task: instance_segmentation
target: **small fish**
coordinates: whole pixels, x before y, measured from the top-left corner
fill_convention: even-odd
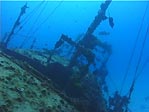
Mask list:
[[[111,34],[110,33],[105,31],[101,31],[97,34],[102,35],[106,36]]]

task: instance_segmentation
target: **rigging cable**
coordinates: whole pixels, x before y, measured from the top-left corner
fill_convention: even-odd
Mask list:
[[[15,34],[19,32],[21,29],[22,31],[23,26],[27,24],[31,18],[31,15],[33,18],[33,16],[40,8],[45,1],[46,0],[44,0],[40,2],[41,3],[37,5],[25,18],[21,21],[19,22],[22,23],[22,24],[19,29],[15,32]]]
[[[28,15],[29,16],[27,16],[23,19],[21,23],[22,23],[24,24],[22,26],[26,24],[26,21],[27,23],[31,16],[32,16],[38,11],[43,4],[44,2],[45,4],[45,0],[44,0],[40,2]],[[23,23],[23,22],[24,22],[25,23]]]
[[[49,18],[50,17],[53,15],[57,8],[61,5],[63,1],[60,1],[60,2],[52,11],[48,16],[48,17],[43,20],[33,32],[33,36],[32,34],[33,37],[35,34],[41,27]],[[25,43],[25,42],[29,41],[30,37],[29,39],[30,36],[28,37],[24,40],[24,45]]]
[[[135,83],[137,79],[140,74],[136,74],[138,73],[138,69],[140,65],[143,53],[145,45],[145,43],[147,39],[147,37],[149,33],[149,23],[147,29],[145,36],[144,41],[143,39],[143,44],[141,49],[139,58],[135,71],[134,78],[132,82],[132,84],[129,91],[129,98],[128,96],[129,100],[134,89]]]
[[[35,29],[33,33],[34,35],[41,27],[49,18],[50,17],[51,17],[53,13],[54,15],[54,13],[58,7],[62,4],[63,1],[61,1],[52,11],[48,16],[48,17],[43,20],[39,25],[38,28]]]
[[[47,2],[43,7],[39,13],[37,17],[33,23],[29,31],[28,32],[26,37],[23,41],[19,48],[22,48],[29,37],[31,37],[31,32],[33,28],[39,19],[42,13],[46,7],[47,6]]]
[[[138,42],[141,31],[141,29],[142,29],[145,17],[149,4],[149,3],[148,3],[145,10],[142,20],[141,25],[138,32],[137,37],[135,41],[133,49],[129,60],[128,65],[126,69],[126,71],[124,77],[122,81],[121,89],[120,90],[120,95],[122,93],[125,82],[129,72],[131,63],[132,63],[132,60],[134,56],[136,47],[137,46],[137,42]]]
[[[49,18],[50,17],[53,15],[57,8],[61,5],[63,1],[60,1],[60,2],[52,11],[48,16],[48,17],[44,19],[41,23],[40,25],[39,23],[39,25],[35,30],[33,34],[35,34],[39,29]]]
[[[142,73],[149,62],[149,58],[147,58],[142,67],[136,78],[137,81],[138,78]]]
[[[136,68],[135,73],[135,80],[138,76],[138,75],[137,72],[138,74],[138,69],[140,65],[143,53],[145,45],[145,43],[147,39],[149,32],[149,23],[147,29],[145,36],[142,47],[139,58]]]

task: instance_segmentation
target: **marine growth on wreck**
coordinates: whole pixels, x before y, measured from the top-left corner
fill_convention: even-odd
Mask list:
[[[87,29],[82,35],[78,36],[76,40],[69,35],[64,33],[61,34],[58,40],[54,43],[52,48],[47,48],[48,44],[46,42],[45,47],[37,49],[36,47],[38,43],[38,37],[34,37],[34,34],[30,36],[25,36],[24,40],[18,43],[17,48],[11,47],[11,43],[19,31],[20,32],[24,27],[23,21],[29,21],[28,17],[32,15],[24,17],[27,13],[30,7],[28,3],[29,2],[25,2],[17,16],[11,29],[5,36],[1,38],[0,45],[0,112],[131,112],[128,106],[130,102],[135,83],[134,79],[127,95],[121,95],[117,90],[113,96],[109,96],[109,91],[108,86],[106,80],[108,73],[107,63],[109,59],[112,54],[112,45],[109,43],[104,41],[96,36],[94,32],[103,22],[107,23],[108,27],[112,29],[114,28],[115,24],[113,17],[107,14],[108,8],[113,1],[111,0],[105,0],[107,1],[100,2],[98,11],[90,24]],[[46,6],[46,1],[40,1],[38,7],[42,5],[40,15]],[[50,14],[51,15],[55,12],[64,1],[59,1],[55,8],[54,8]],[[99,36],[109,36],[111,32],[104,31],[99,32]],[[50,16],[43,20],[35,30],[34,33],[38,30],[39,30],[43,23],[48,20]],[[24,48],[26,42],[30,40],[28,48]],[[32,12],[38,10],[36,6]],[[36,18],[35,21],[36,22],[38,18]]]

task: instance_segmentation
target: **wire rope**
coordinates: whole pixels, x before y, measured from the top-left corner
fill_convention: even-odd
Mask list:
[[[131,56],[130,56],[126,70],[125,75],[124,73],[124,77],[122,81],[120,92],[120,95],[122,93],[125,82],[129,72],[132,61],[133,57],[134,57],[135,51],[137,44],[138,41],[140,36],[141,30],[142,29],[145,18],[146,13],[149,5],[149,3],[148,3],[145,10],[142,20],[141,25],[138,32],[137,37],[135,41],[134,46],[132,50]]]

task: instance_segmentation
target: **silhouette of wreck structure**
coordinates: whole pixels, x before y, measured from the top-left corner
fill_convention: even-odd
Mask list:
[[[106,15],[106,11],[112,0],[108,0],[101,4],[101,5],[97,15],[91,24],[83,37],[83,38],[78,41],[77,42],[73,40],[68,36],[64,34],[62,34],[60,38],[56,43],[53,50],[49,50],[47,59],[46,64],[42,64],[39,60],[30,58],[30,57],[24,55],[7,48],[8,45],[14,30],[19,24],[19,20],[21,16],[25,13],[25,8],[26,10],[27,6],[26,4],[21,10],[20,15],[17,20],[10,34],[4,40],[1,44],[1,48],[3,52],[12,57],[18,60],[25,62],[35,69],[31,70],[37,77],[47,81],[47,84],[49,79],[52,81],[58,91],[62,93],[64,97],[68,97],[66,98],[77,107],[80,112],[108,112],[107,105],[107,103],[104,97],[103,98],[103,93],[106,92],[108,93],[108,88],[106,84],[105,79],[108,73],[108,71],[106,67],[106,64],[112,52],[112,50],[111,46],[107,43],[103,42],[93,34],[93,33],[98,26],[99,26],[102,21],[109,20],[109,25],[113,28],[114,25],[112,17],[107,17]],[[64,61],[68,60],[68,63],[60,63],[60,58],[56,60],[54,57],[56,56],[60,57],[64,55],[62,54],[67,54]],[[65,45],[67,45],[70,47],[65,48]],[[31,46],[32,49],[34,44],[34,42]],[[41,54],[39,53],[39,55],[43,55]]]

